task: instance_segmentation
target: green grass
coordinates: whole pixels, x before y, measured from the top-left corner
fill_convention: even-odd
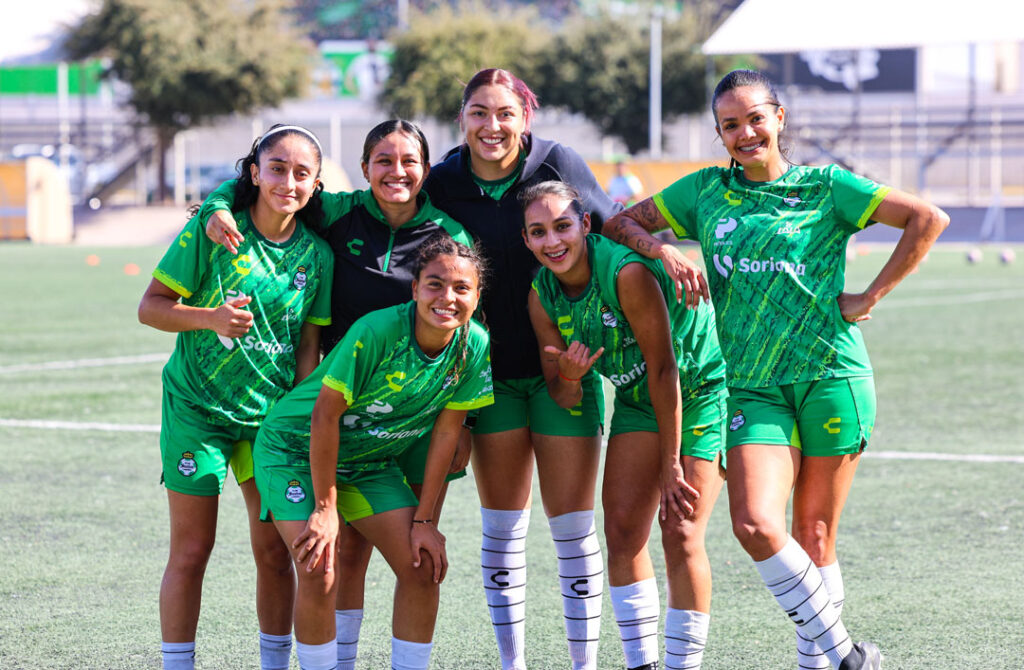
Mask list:
[[[0,668],[159,668],[158,588],[167,552],[167,509],[160,478],[157,433],[0,426]],[[864,458],[843,518],[839,549],[847,593],[844,619],[855,637],[875,640],[887,656],[887,669],[948,668],[987,670],[1019,667],[1024,640],[1024,574],[1018,561],[1024,529],[1024,463]],[[1000,266],[989,248],[981,265],[966,265],[961,250],[937,249],[926,264],[878,307],[864,329],[877,377],[879,414],[871,451],[1020,456],[1024,453],[1019,405],[1024,395],[1024,263]],[[9,242],[0,246],[0,419],[158,425],[161,362],[40,371],[11,371],[16,365],[170,352],[174,337],[138,325],[135,308],[162,249],[45,248]],[[708,540],[715,581],[711,635],[704,665],[705,670],[795,668],[792,627],[762,586],[751,563],[731,536],[724,493],[712,520]],[[247,543],[244,508],[236,486],[228,485],[223,500],[218,541],[208,570],[198,640],[199,668],[258,667],[253,566]],[[452,485],[443,520],[452,568],[444,585],[432,668],[493,668],[499,665],[480,584],[478,503],[471,477]],[[531,668],[568,667],[553,549],[539,504],[529,537],[528,662]],[[392,578],[377,557],[371,567],[359,667],[387,668]],[[864,287],[885,260],[885,250],[877,248],[853,261],[847,273],[852,287]],[[600,668],[623,667],[618,638],[606,597]],[[89,252],[101,256],[98,267],[84,263]],[[122,271],[131,262],[143,271],[133,277]]]

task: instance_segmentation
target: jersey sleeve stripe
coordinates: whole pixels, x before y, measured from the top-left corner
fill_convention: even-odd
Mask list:
[[[192,296],[193,292],[187,289],[179,282],[164,271],[158,268],[153,271],[153,277],[187,299]]]
[[[330,317],[324,318],[309,316],[305,321],[314,325],[322,326],[326,326],[331,325],[332,322]]]
[[[885,186],[881,186],[873,195],[868,205],[855,226],[859,229],[863,229],[867,224],[871,216],[891,190],[891,187]]]
[[[485,395],[471,401],[461,402],[452,401],[445,405],[445,409],[460,410],[471,410],[494,404],[494,399],[493,394]]]
[[[343,394],[346,402],[351,407],[354,398],[354,394],[345,382],[336,378],[329,376],[324,376],[322,381],[324,385]]]
[[[651,198],[660,212],[677,236],[682,237],[687,236],[685,229],[670,212],[664,201],[662,193],[657,193]]]

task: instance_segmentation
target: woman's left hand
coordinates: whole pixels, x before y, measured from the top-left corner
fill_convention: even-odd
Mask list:
[[[848,322],[857,322],[871,320],[870,312],[877,303],[865,293],[844,293],[839,294],[837,299],[843,319]]]
[[[680,520],[684,520],[693,514],[696,501],[699,497],[699,492],[685,480],[683,469],[680,461],[676,461],[669,467],[663,467],[661,475],[661,493],[660,516],[662,521],[667,521],[669,510],[676,514]]]
[[[306,563],[306,572],[312,572],[322,560],[324,572],[329,573],[333,571],[336,541],[338,536],[340,523],[336,509],[316,507],[310,515],[305,528],[292,543],[292,547],[298,550],[297,561]]]
[[[445,548],[445,538],[436,527],[433,522],[421,523],[413,522],[410,533],[410,537],[413,565],[417,569],[422,562],[421,551],[425,551],[430,555],[433,565],[434,571],[433,575],[434,583],[440,584],[444,579],[447,571],[448,563]]]

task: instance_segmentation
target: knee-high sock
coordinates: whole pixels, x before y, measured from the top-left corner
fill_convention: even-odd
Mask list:
[[[427,670],[432,649],[432,643],[418,643],[401,640],[393,637],[392,642],[391,670]]]
[[[521,670],[525,668],[524,647],[525,643],[526,539],[531,510],[496,510],[481,508],[483,535],[481,553],[481,567],[484,587],[500,655],[503,670]]]
[[[288,670],[289,666],[292,647],[292,637],[290,633],[286,635],[271,635],[260,631],[259,636],[260,644],[261,670]]]
[[[363,615],[363,609],[352,609],[350,610],[335,610],[337,656],[338,670],[354,670],[357,655],[359,636]]]
[[[194,666],[195,648],[195,642],[176,643],[162,642],[161,648],[162,658],[162,665],[164,670],[193,670]]]
[[[701,666],[703,654],[708,635],[710,618],[708,614],[693,610],[680,610],[669,607],[666,614],[665,635],[665,670],[698,670]]]
[[[565,514],[550,518],[549,523],[557,554],[566,632],[573,670],[591,670],[596,668],[603,592],[603,561],[594,523],[593,509]]]
[[[816,643],[803,637],[798,630],[797,637],[798,669],[803,670],[825,670],[831,667],[828,658]],[[841,617],[845,596],[842,577],[838,562],[828,565],[817,568],[837,614]]]
[[[318,645],[312,644],[305,644],[296,640],[295,647],[301,670],[333,670],[337,667],[336,650],[336,645],[333,641]]]
[[[842,660],[853,648],[850,638],[832,603],[818,570],[806,553],[791,536],[783,549],[768,559],[755,563],[762,579],[778,603],[794,622],[800,635],[816,643],[834,666],[838,667]]]
[[[660,611],[659,592],[655,578],[645,580],[624,586],[610,586],[610,591],[613,609],[620,633],[627,668],[633,668],[656,662],[659,656],[658,641],[658,622]]]

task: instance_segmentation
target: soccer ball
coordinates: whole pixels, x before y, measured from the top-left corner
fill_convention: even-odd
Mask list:
[[[999,258],[1002,264],[1009,264],[1014,262],[1016,258],[1015,251],[1011,248],[1006,248],[1001,251]]]
[[[966,257],[967,262],[971,264],[979,263],[983,259],[983,255],[980,249],[974,248],[967,252]]]

